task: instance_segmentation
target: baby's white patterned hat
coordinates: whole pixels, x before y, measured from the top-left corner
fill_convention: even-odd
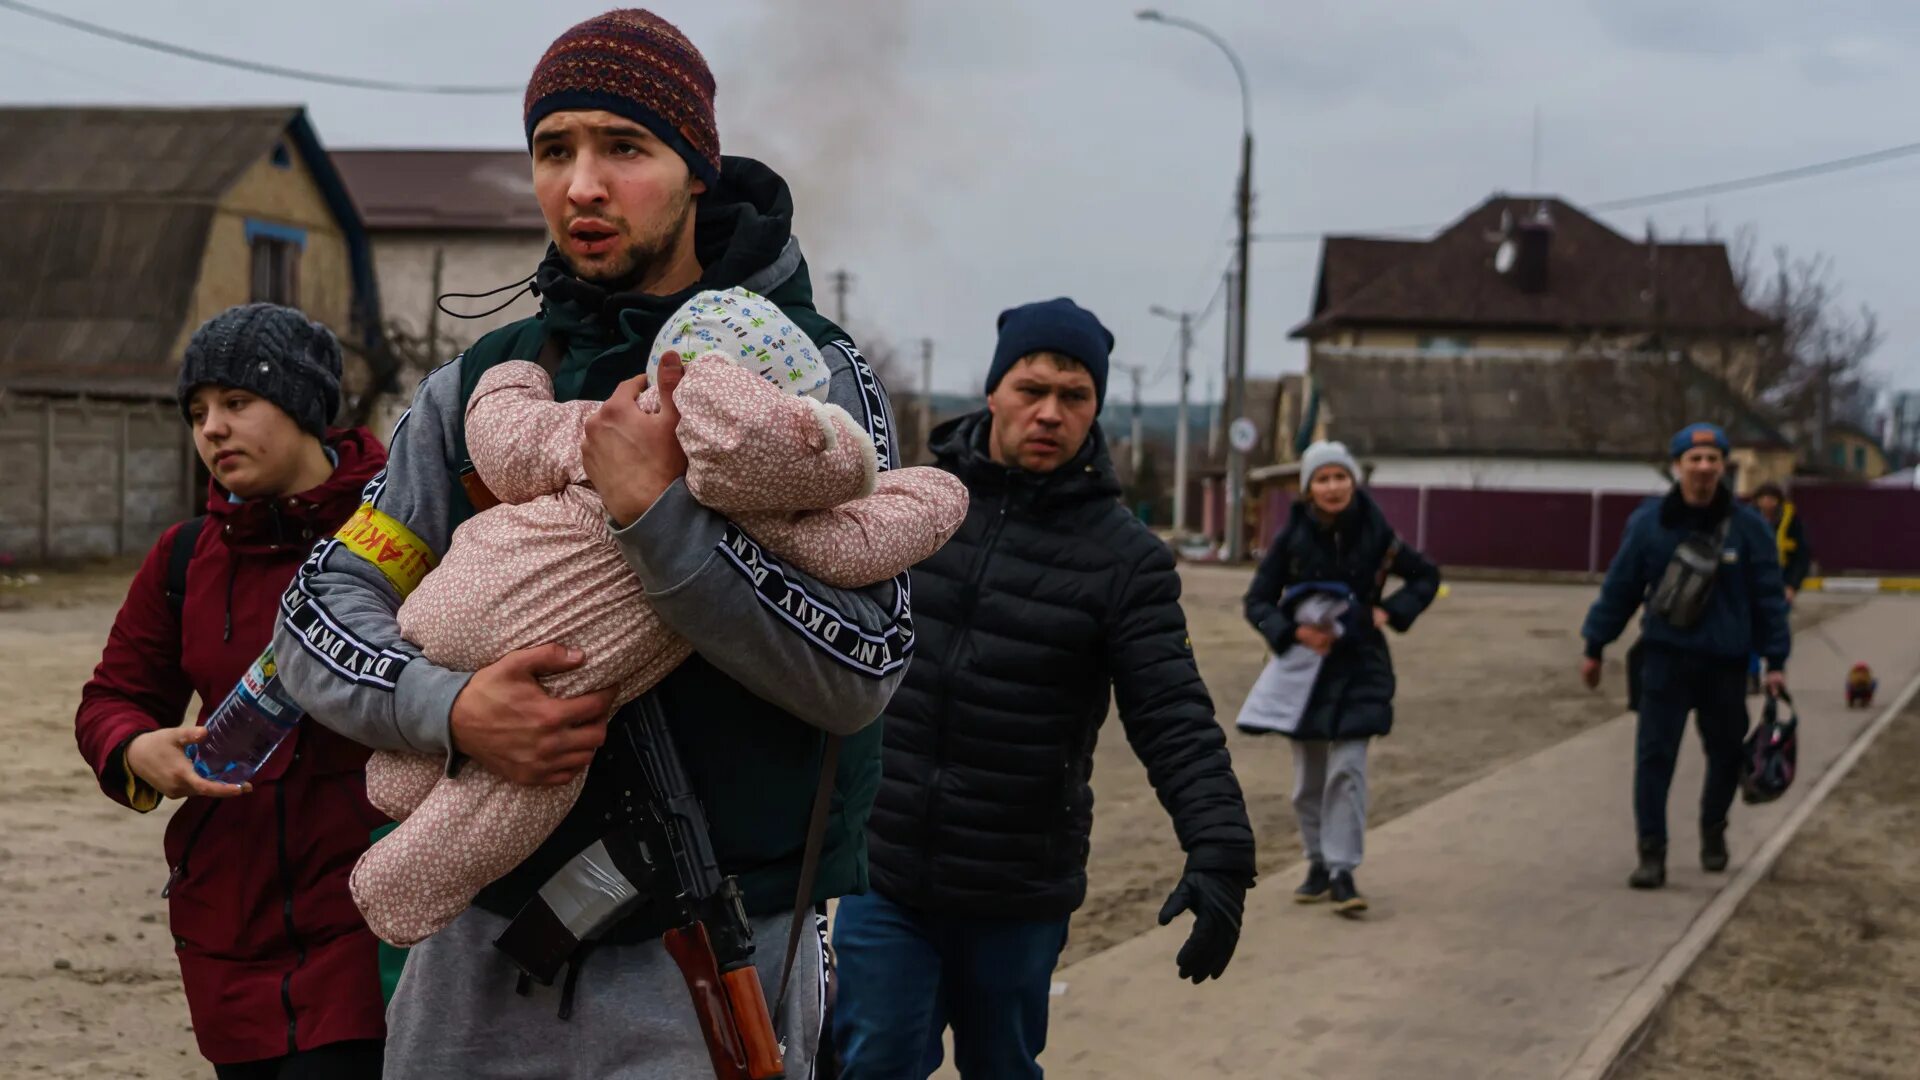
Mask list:
[[[741,287],[725,290],[701,290],[676,311],[660,331],[649,354],[647,369],[650,383],[654,381],[663,354],[676,351],[688,364],[715,352],[755,372],[788,393],[826,401],[830,372],[815,343],[772,301]]]

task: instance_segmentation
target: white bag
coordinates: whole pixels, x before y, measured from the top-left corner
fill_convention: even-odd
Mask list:
[[[1297,731],[1324,658],[1304,645],[1295,644],[1270,659],[1252,687],[1235,723],[1242,731],[1291,734]],[[1319,625],[1340,637],[1344,630],[1340,620],[1350,605],[1346,599],[1316,594],[1301,601],[1294,615],[1300,625]]]
[[[1297,644],[1270,659],[1254,683],[1236,720],[1236,727],[1249,732],[1272,732],[1292,735],[1297,729],[1324,658],[1302,645]]]

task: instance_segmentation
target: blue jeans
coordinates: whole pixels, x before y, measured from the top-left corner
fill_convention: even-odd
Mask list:
[[[1052,972],[1067,938],[1067,920],[1024,921],[959,918],[918,912],[871,893],[841,899],[836,913],[833,940],[839,983],[833,1018],[833,1039],[842,1064],[841,1080],[926,1080],[943,1059],[942,1032],[952,1025],[956,1066],[963,1077],[1014,1080],[1043,1077],[1037,1060],[1045,1045]]]

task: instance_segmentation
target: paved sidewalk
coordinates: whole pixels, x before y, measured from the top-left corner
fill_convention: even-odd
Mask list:
[[[1043,1064],[1052,1077],[1505,1078],[1548,1080],[1561,1075],[1734,874],[1707,875],[1697,867],[1694,826],[1702,765],[1696,736],[1690,735],[1669,805],[1673,840],[1667,889],[1637,894],[1624,885],[1634,858],[1629,796],[1634,721],[1625,716],[1477,781],[1371,833],[1361,881],[1374,906],[1365,922],[1345,923],[1324,908],[1291,904],[1297,866],[1267,877],[1250,897],[1245,936],[1226,978],[1197,988],[1177,980],[1172,966],[1187,919],[1064,969]],[[1841,703],[1842,676],[1856,659],[1870,662],[1881,679],[1881,708],[1920,670],[1920,599],[1883,595],[1797,638],[1790,673],[1802,715],[1799,776],[1789,798],[1760,808],[1736,804],[1730,836],[1735,873],[1877,712],[1847,711]],[[1281,776],[1242,777],[1249,788],[1285,783]],[[1294,837],[1262,836],[1262,844],[1295,843]]]

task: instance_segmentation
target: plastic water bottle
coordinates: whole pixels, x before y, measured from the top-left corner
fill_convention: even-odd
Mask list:
[[[210,780],[237,785],[250,780],[302,717],[302,709],[293,701],[279,679],[273,650],[270,645],[255,661],[206,723],[207,734],[199,744],[189,744],[185,749],[198,775]]]

